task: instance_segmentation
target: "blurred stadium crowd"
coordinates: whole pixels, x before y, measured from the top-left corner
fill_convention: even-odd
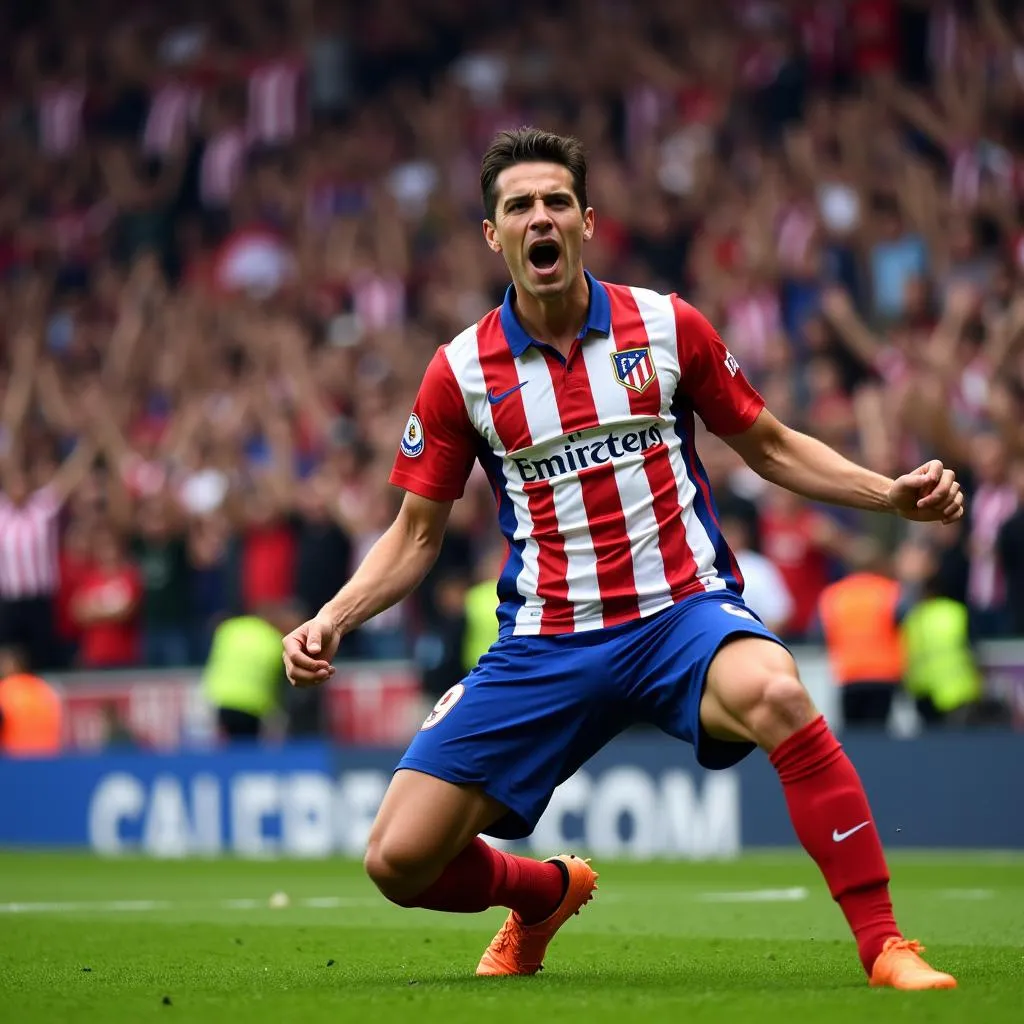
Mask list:
[[[506,269],[481,243],[478,159],[495,130],[526,123],[578,135],[588,147],[597,232],[586,259],[595,276],[679,292],[708,315],[777,416],[883,473],[898,474],[935,455],[956,466],[971,499],[962,527],[909,529],[895,520],[818,507],[762,484],[714,437],[699,443],[728,533],[750,572],[752,605],[792,640],[819,635],[819,597],[829,582],[863,569],[898,579],[904,600],[930,588],[969,607],[973,636],[1024,634],[1024,13],[1009,3],[873,0],[518,0],[513,18],[502,0],[385,0],[359,5],[331,0],[179,0],[175,4],[8,0],[0,11],[0,454],[0,587],[3,639],[25,643],[37,667],[202,664],[217,622],[245,610],[279,621],[315,611],[390,522],[397,497],[385,479],[422,371],[434,349],[502,299]],[[501,564],[486,481],[479,476],[457,507],[442,557],[423,590],[346,641],[345,658],[413,656],[444,685],[459,674],[466,593]]]

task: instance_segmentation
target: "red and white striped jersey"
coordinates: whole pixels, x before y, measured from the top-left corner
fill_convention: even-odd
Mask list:
[[[257,145],[277,145],[292,141],[305,128],[304,62],[297,58],[282,57],[259,62],[250,69],[248,80],[248,109],[247,142]]]
[[[224,208],[229,205],[243,173],[247,146],[244,131],[241,127],[236,126],[223,129],[209,138],[200,161],[199,174],[199,190],[202,203],[208,209]]]
[[[770,356],[772,342],[782,329],[782,311],[777,290],[766,288],[755,288],[736,295],[727,300],[724,319],[724,335],[755,380],[767,364]]]
[[[362,328],[369,331],[377,331],[400,325],[405,321],[407,301],[405,282],[400,276],[366,270],[353,273],[349,282],[352,295],[353,310],[358,317]]]
[[[197,122],[202,95],[200,90],[188,82],[177,80],[171,80],[161,85],[153,94],[142,134],[142,147],[144,154],[165,157],[184,147],[190,125]]]
[[[742,592],[742,577],[719,529],[709,481],[695,450],[695,413],[716,435],[738,434],[752,425],[764,404],[705,317],[675,295],[598,282],[588,274],[590,301],[587,321],[567,358],[527,336],[514,314],[511,286],[503,304],[437,351],[425,374],[391,474],[391,482],[424,497],[444,502],[460,497],[475,459],[480,461],[493,486],[500,526],[510,547],[498,587],[500,634],[560,634],[612,626],[661,611],[691,594],[723,589]]]
[[[12,600],[50,595],[56,591],[59,580],[58,521],[60,505],[52,487],[43,487],[32,494],[24,504],[16,506],[4,495],[0,493],[0,597]]]
[[[972,511],[969,543],[971,550],[967,588],[968,604],[979,609],[999,608],[1006,600],[1006,581],[996,551],[997,540],[1001,527],[1015,512],[1018,506],[1016,491],[1011,485],[983,484],[977,487],[972,497]]]
[[[38,100],[38,133],[40,150],[48,156],[65,157],[76,148],[81,138],[83,115],[87,92],[83,86],[73,83],[47,85],[43,90]]]

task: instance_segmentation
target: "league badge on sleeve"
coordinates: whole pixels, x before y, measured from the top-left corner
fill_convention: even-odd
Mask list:
[[[408,457],[413,458],[420,456],[424,450],[425,440],[422,425],[417,415],[413,412],[408,420],[400,445],[402,453]]]
[[[649,346],[638,348],[618,351],[611,354],[616,377],[619,383],[626,388],[640,393],[644,391],[654,378],[655,374]]]

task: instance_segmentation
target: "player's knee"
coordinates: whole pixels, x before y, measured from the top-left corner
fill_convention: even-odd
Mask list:
[[[759,744],[770,749],[815,718],[817,714],[810,696],[794,671],[776,670],[766,674],[759,688],[758,700],[749,715],[748,726]]]
[[[430,866],[413,844],[400,837],[391,837],[386,834],[378,838],[371,838],[364,857],[364,869],[381,893],[391,901],[403,904],[423,890],[429,882],[424,883],[424,877],[430,870]]]

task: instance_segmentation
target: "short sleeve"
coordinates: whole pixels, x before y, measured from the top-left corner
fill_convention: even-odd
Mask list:
[[[729,436],[741,433],[751,426],[764,407],[764,400],[746,378],[735,359],[708,320],[696,309],[676,296],[672,296],[675,313],[680,373],[678,392],[688,400],[710,431],[720,436]]]
[[[390,478],[391,483],[415,494],[438,501],[452,501],[461,497],[475,458],[478,436],[469,419],[461,392],[442,346],[438,349],[426,370],[411,414],[405,428]]]

